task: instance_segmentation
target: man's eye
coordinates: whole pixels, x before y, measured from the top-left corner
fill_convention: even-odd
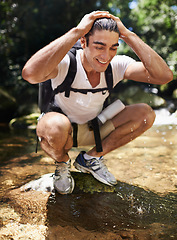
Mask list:
[[[103,47],[96,47],[97,50],[103,50]]]
[[[111,48],[112,51],[115,51],[119,48],[117,47],[115,48]]]

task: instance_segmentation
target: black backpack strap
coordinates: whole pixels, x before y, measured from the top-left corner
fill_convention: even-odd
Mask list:
[[[109,64],[105,72],[105,76],[108,89],[109,93],[111,93],[113,88],[113,76],[111,64],[109,62]]]
[[[98,118],[97,117],[92,120],[91,119],[91,124],[94,132],[94,136],[96,145],[96,150],[97,152],[101,152],[103,151],[102,147],[102,143],[100,134],[100,130],[98,120]],[[105,72],[105,76],[107,85],[107,88],[109,92],[109,94],[111,94],[113,87],[113,76],[111,64],[109,64],[108,67]]]
[[[77,49],[73,48],[68,52],[68,54],[70,58],[70,63],[67,75],[63,82],[58,87],[54,89],[54,95],[55,95],[60,92],[65,92],[65,97],[69,97],[70,96],[71,86],[74,80],[77,70],[76,54],[76,50]]]
[[[102,147],[102,143],[100,134],[100,130],[97,116],[96,119],[95,117],[92,121],[91,119],[91,125],[94,133],[94,137],[96,146],[96,150],[97,152],[101,152],[103,151]]]
[[[105,88],[88,89],[80,89],[76,88],[78,89],[74,88],[71,87],[70,90],[73,92],[78,92],[83,94],[87,94],[89,92],[94,93],[103,92],[103,95],[105,91],[109,89],[107,87]]]
[[[109,64],[105,72],[105,77],[107,85],[108,91],[109,91],[109,95],[106,99],[103,106],[103,109],[107,107],[111,102],[111,96],[110,96],[113,89],[113,77],[112,68],[111,64]]]
[[[111,64],[108,65],[108,67],[105,72],[105,76],[107,85],[107,88],[97,89],[76,89],[71,87],[72,84],[74,80],[77,70],[76,52],[76,48],[72,47],[68,53],[68,54],[70,58],[70,63],[67,75],[63,82],[55,89],[54,90],[54,95],[58,94],[60,92],[65,92],[65,97],[69,97],[70,95],[70,91],[84,93],[82,94],[87,94],[87,92],[98,93],[96,92],[104,91],[108,89],[109,93],[110,94],[113,88],[113,77]]]
[[[72,123],[73,131],[73,147],[77,147],[78,146],[77,139],[78,128],[78,124],[76,123]]]

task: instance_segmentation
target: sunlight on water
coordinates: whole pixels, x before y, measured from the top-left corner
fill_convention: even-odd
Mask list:
[[[157,110],[155,111],[156,115],[156,119],[155,120],[154,125],[168,125],[172,124],[173,125],[177,125],[177,112],[175,112],[171,114],[170,113],[167,109],[163,108],[165,109]]]

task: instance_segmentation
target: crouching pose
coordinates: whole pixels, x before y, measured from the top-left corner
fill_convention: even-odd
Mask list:
[[[54,108],[49,109],[40,119],[37,126],[37,134],[40,140],[41,147],[56,163],[56,169],[54,177],[54,186],[57,191],[62,194],[67,194],[72,192],[74,188],[74,181],[70,173],[71,162],[68,152],[72,148],[74,139],[78,146],[90,145],[95,146],[88,151],[80,153],[75,160],[74,165],[77,169],[83,172],[89,172],[98,180],[109,185],[116,185],[116,178],[109,172],[103,160],[103,156],[112,151],[128,143],[143,133],[152,126],[155,118],[155,114],[151,107],[143,103],[125,106],[119,101],[114,115],[106,119],[98,129],[98,120],[94,131],[94,127],[90,128],[90,121],[94,119],[102,112],[104,102],[110,93],[108,85],[111,80],[107,78],[106,72],[111,68],[112,86],[114,89],[118,82],[124,79],[129,79],[140,82],[146,82],[152,84],[164,84],[172,80],[173,76],[171,71],[162,58],[146,44],[134,33],[128,30],[122,23],[119,18],[114,16],[107,12],[101,11],[96,11],[84,16],[77,27],[73,28],[64,35],[58,38],[40,50],[28,60],[23,69],[22,74],[23,78],[33,84],[44,82],[51,78],[51,85],[54,90],[64,82],[69,71],[71,59],[68,53],[75,43],[80,39],[81,49],[76,50],[75,57],[77,68],[73,83],[65,83],[67,90],[69,87],[69,95],[64,89],[57,92],[53,99],[53,104]],[[138,56],[141,61],[136,61],[127,56],[116,55],[119,46],[118,42],[119,38],[129,45]],[[95,144],[95,138],[97,145],[101,138],[101,150],[98,150]]]

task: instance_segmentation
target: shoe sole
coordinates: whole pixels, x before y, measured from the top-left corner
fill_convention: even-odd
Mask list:
[[[67,194],[71,194],[73,192],[75,184],[73,177],[71,175],[71,188],[67,191],[63,191],[63,192],[58,190],[55,186],[55,185],[54,183],[54,188],[58,193],[63,195]]]
[[[108,182],[104,179],[100,177],[96,174],[95,173],[93,170],[86,168],[80,165],[79,163],[75,162],[73,163],[75,164],[73,164],[77,170],[78,170],[84,173],[91,173],[94,177],[94,178],[103,183],[110,186],[116,185],[116,183],[114,184],[112,184]]]

